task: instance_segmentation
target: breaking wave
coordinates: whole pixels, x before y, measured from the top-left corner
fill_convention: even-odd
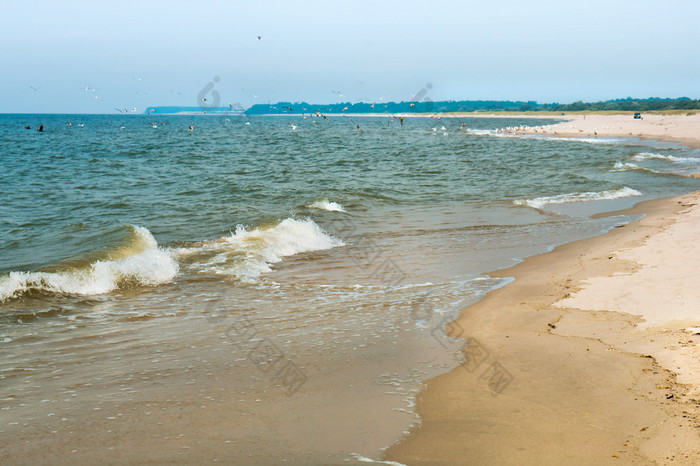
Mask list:
[[[40,271],[34,272],[14,271],[0,277],[0,302],[19,297],[30,292],[76,295],[93,295],[106,293],[122,287],[145,285],[156,285],[171,281],[177,274],[179,266],[169,251],[158,246],[157,242],[148,229],[137,226],[130,226],[132,237],[128,246],[116,249],[110,253],[103,259],[94,261],[84,266],[70,267],[49,272]]]
[[[340,204],[336,202],[329,201],[325,199],[321,199],[323,200],[316,201],[312,203],[307,206],[309,208],[322,210],[329,211],[342,212],[346,212],[345,208]]]
[[[635,196],[641,196],[642,193],[632,188],[624,187],[619,189],[597,192],[593,192],[571,193],[545,197],[540,197],[532,199],[514,200],[514,204],[531,207],[536,209],[540,209],[546,205],[555,204],[562,204],[580,202],[606,200]]]
[[[237,226],[235,232],[217,240],[205,242],[174,250],[180,257],[186,258],[198,272],[221,274],[245,281],[253,281],[262,274],[272,270],[272,265],[281,261],[286,257],[301,253],[322,250],[344,245],[344,243],[325,232],[311,219],[300,220],[288,218],[273,226],[248,229],[242,225]]]

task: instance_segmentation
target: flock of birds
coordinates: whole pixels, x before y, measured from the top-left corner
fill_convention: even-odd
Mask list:
[[[311,114],[308,117],[304,114],[302,114],[303,119],[310,118],[314,124],[320,124],[320,118],[326,121],[330,121],[329,117],[317,111],[315,115]],[[446,127],[443,124],[440,128],[434,127],[430,128],[430,134],[436,135],[440,133],[445,136],[449,134]],[[387,126],[391,124],[398,119],[400,126],[404,127],[404,116],[399,116],[391,115],[387,122]],[[363,131],[361,125],[348,115],[343,115],[343,117],[354,125],[359,131]],[[149,125],[155,129],[165,126],[169,122],[150,122]],[[299,125],[289,121],[288,126],[292,131],[296,131]],[[197,125],[193,124],[188,125],[188,132],[193,132]],[[41,124],[36,131],[40,132],[44,132],[44,124]],[[458,131],[466,128],[467,124],[463,123],[459,126]],[[68,121],[65,125],[69,127],[73,126],[72,122]],[[251,126],[251,122],[246,121],[243,126]],[[79,123],[75,126],[84,127],[86,123]],[[118,129],[125,130],[126,126],[122,125]],[[32,129],[30,125],[25,125],[25,129]],[[226,118],[223,122],[230,122],[230,118]],[[432,116],[438,120],[441,116]],[[506,130],[495,130],[500,132]],[[318,121],[315,117],[319,118]]]

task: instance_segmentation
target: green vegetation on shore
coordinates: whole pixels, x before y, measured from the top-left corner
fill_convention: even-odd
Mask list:
[[[630,97],[624,99],[617,99],[599,102],[576,102],[569,104],[550,103],[540,104],[534,101],[434,101],[426,100],[420,101],[376,103],[353,103],[347,102],[331,104],[311,104],[304,102],[279,102],[275,104],[255,104],[244,113],[251,115],[259,114],[344,113],[459,113],[482,112],[530,112],[534,113],[545,112],[601,112],[630,111],[635,112],[700,110],[700,100],[694,100],[684,97],[674,99],[662,98],[634,99]]]

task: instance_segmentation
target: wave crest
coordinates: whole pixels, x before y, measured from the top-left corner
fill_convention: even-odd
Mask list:
[[[556,204],[561,204],[579,202],[604,200],[608,200],[633,196],[641,196],[642,193],[634,189],[628,187],[624,187],[619,189],[597,192],[593,192],[571,193],[545,197],[540,197],[532,199],[514,200],[514,204],[531,207],[537,209],[542,209],[545,205]]]
[[[194,267],[200,271],[226,275],[245,281],[254,281],[262,274],[272,270],[271,265],[280,262],[283,258],[301,253],[322,250],[344,245],[344,243],[325,232],[311,219],[299,220],[288,218],[272,227],[247,229],[240,225],[236,227],[235,233],[217,240],[179,249],[175,251],[182,256],[188,256]]]
[[[323,200],[316,201],[312,203],[307,206],[309,208],[322,210],[329,211],[342,212],[346,212],[345,208],[340,204],[336,202],[330,201],[326,199],[321,199]]]
[[[678,157],[670,155],[665,155],[657,153],[650,153],[644,152],[633,155],[630,159],[636,161],[641,161],[650,159],[670,161],[670,162],[683,163],[700,162],[700,158],[690,157]]]
[[[156,285],[170,281],[178,274],[178,264],[167,250],[160,248],[149,230],[143,227],[131,226],[133,230],[133,239],[128,247],[117,249],[108,260],[97,260],[84,267],[66,269],[53,272],[11,272],[0,279],[0,302],[19,297],[30,292],[77,295],[93,295],[107,293],[121,287],[132,285]]]

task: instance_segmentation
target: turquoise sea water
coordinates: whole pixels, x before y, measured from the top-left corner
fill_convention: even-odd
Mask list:
[[[146,400],[162,404],[164,420],[180,415],[198,424],[181,406],[209,395],[209,408],[230,413],[242,430],[228,434],[237,453],[221,451],[227,443],[207,447],[221,459],[247,458],[249,450],[269,461],[343,462],[354,453],[375,456],[415,421],[411,401],[422,380],[456,365],[453,352],[461,343],[436,334],[460,308],[502,283],[486,274],[564,242],[595,235],[630,219],[617,216],[593,220],[591,214],[628,207],[643,199],[671,196],[697,189],[698,180],[686,176],[700,170],[700,152],[677,144],[624,139],[574,139],[503,135],[494,129],[545,124],[551,120],[463,118],[328,117],[169,116],[1,115],[0,122],[0,397],[3,401],[1,432],[50,444],[38,425],[56,421],[61,443],[71,444],[71,431],[107,432],[100,410],[119,409],[134,426]],[[237,331],[241,318],[272,343],[280,357],[260,364]],[[338,413],[322,402],[342,396],[377,415],[338,424]],[[185,451],[161,438],[162,447],[176,458],[215,458],[194,443]],[[295,384],[271,375],[286,361],[298,370]],[[84,402],[67,402],[54,394],[84,390]],[[111,447],[133,452],[133,443],[116,441]],[[288,419],[308,419],[292,428]],[[192,388],[206,378],[205,389]],[[146,422],[145,435],[156,435]]]

